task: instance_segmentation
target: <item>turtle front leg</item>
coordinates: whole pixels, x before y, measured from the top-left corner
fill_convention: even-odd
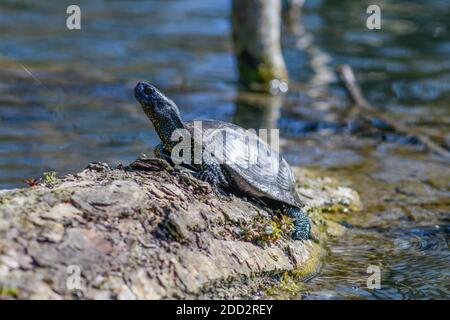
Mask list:
[[[170,166],[176,170],[177,172],[181,172],[182,171],[182,167],[176,166],[176,165],[172,160],[171,154],[165,148],[163,143],[159,143],[159,144],[155,146],[154,151],[155,157],[162,159],[168,162]]]
[[[300,209],[296,207],[290,207],[286,208],[286,214],[294,220],[294,229],[291,237],[295,240],[309,240],[310,236],[311,225],[309,217]]]
[[[161,143],[159,143],[154,149],[154,151],[155,157],[166,160],[168,162],[172,165],[173,165],[170,154],[169,155],[165,149],[164,150],[164,145]]]
[[[215,187],[217,187],[220,185],[226,185],[227,183],[226,179],[221,170],[219,165],[219,169],[215,166],[208,166],[208,167],[196,173],[195,176],[198,179],[209,183]]]
[[[216,189],[220,186],[225,187],[229,184],[224,174],[220,165],[212,156],[205,152],[203,154],[203,162],[200,167],[200,170],[195,174],[196,178],[209,183]]]

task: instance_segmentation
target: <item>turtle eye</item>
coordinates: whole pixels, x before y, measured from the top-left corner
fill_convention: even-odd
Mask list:
[[[149,86],[144,89],[144,93],[149,95],[153,93],[154,92],[153,88],[152,88]]]

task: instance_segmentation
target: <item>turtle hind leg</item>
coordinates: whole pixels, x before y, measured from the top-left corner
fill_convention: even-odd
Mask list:
[[[293,219],[294,227],[292,234],[292,238],[295,240],[309,240],[310,236],[311,225],[309,217],[300,209],[296,207],[291,206],[286,208],[286,214]]]

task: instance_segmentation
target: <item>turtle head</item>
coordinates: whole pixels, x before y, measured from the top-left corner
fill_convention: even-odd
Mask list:
[[[161,140],[167,149],[170,149],[172,133],[178,129],[184,129],[184,127],[178,107],[172,100],[167,97],[154,86],[145,82],[139,82],[134,89],[135,97],[140,103],[144,111],[152,122]]]

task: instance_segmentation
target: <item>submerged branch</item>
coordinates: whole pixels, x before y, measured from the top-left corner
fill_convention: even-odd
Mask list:
[[[387,115],[380,112],[366,100],[353,72],[352,68],[348,65],[343,65],[336,70],[351,99],[357,107],[375,116],[393,128],[396,132],[410,136],[414,136],[429,150],[449,160],[450,160],[450,152],[438,144],[433,141],[426,135],[393,119]]]

